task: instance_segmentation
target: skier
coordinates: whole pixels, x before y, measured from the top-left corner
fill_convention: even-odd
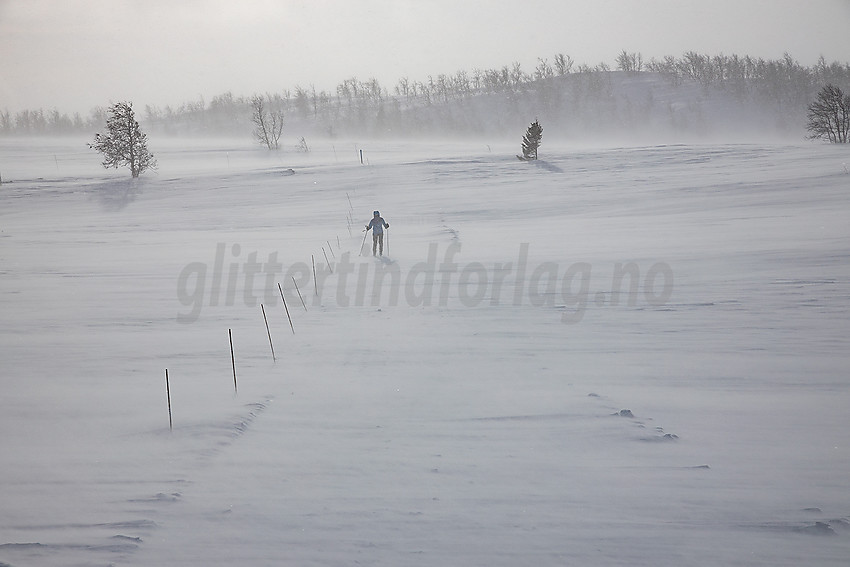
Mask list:
[[[389,228],[389,224],[380,216],[380,212],[376,210],[373,214],[373,217],[368,225],[366,225],[366,232],[373,228],[373,256],[376,256],[379,248],[381,257],[383,254],[383,236],[384,228]]]

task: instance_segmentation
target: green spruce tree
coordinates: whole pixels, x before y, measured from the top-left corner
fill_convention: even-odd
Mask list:
[[[536,119],[528,128],[522,140],[522,159],[527,160],[534,160],[538,159],[538,149],[541,143],[543,130],[538,121]]]

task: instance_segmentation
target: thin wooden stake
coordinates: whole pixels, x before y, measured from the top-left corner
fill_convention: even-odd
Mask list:
[[[335,260],[335,254],[332,248],[331,244],[329,240],[327,240],[328,245],[330,250],[332,254],[332,256]]]
[[[318,292],[317,281],[315,264],[314,255],[311,255],[312,269],[313,269],[314,287],[315,295],[318,296]]]
[[[165,369],[165,376],[167,391],[167,397],[169,420],[169,427],[170,431],[173,431],[172,412],[171,406],[170,391],[170,386],[169,382],[168,369]]]
[[[307,310],[307,308],[303,298],[298,288],[297,283],[294,277],[295,276],[291,276],[297,292],[300,300],[301,300],[302,304],[305,309],[305,313]]]
[[[295,334],[294,328],[285,298],[280,283],[278,283],[278,285],[281,297],[283,301],[283,305],[284,305],[291,329],[293,334]]]
[[[237,378],[235,364],[235,356],[233,347],[232,334],[232,329],[228,329],[230,344],[231,356],[233,373],[234,383],[234,387],[235,393],[238,393]]]
[[[276,361],[275,353],[274,351],[272,339],[270,332],[269,326],[263,304],[261,304],[261,308],[266,327],[270,345],[271,352],[273,357],[273,361]]]
[[[333,274],[333,270],[331,265],[329,261],[325,250],[323,246],[322,248],[323,254],[328,265],[330,273]]]

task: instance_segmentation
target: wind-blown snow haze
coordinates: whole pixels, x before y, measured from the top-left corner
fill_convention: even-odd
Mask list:
[[[126,172],[104,172],[80,144],[17,141],[1,147],[2,352],[0,562],[7,565],[119,564],[124,565],[342,564],[443,565],[669,564],[716,565],[844,565],[850,548],[849,450],[846,435],[848,286],[846,151],[826,145],[714,144],[584,149],[545,143],[539,162],[521,162],[513,156],[519,146],[408,143],[316,144],[309,153],[260,151],[249,142],[159,143],[159,171],[132,180]],[[389,224],[384,257],[373,257],[363,228],[377,208]]]
[[[850,556],[850,261],[850,157],[847,146],[809,138],[808,107],[821,90],[850,92],[847,1],[443,2],[7,1],[0,7],[0,567],[312,565],[463,566],[842,566]],[[110,144],[95,143],[112,116]]]

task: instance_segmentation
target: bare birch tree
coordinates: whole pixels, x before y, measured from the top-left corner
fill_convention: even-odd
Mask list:
[[[120,102],[113,105],[108,112],[105,132],[96,134],[94,142],[87,145],[103,154],[104,158],[102,164],[105,168],[117,168],[121,166],[129,166],[132,178],[137,178],[142,172],[156,167],[156,161],[153,155],[148,150],[146,136],[141,130],[135,117],[131,102]]]
[[[809,139],[823,139],[833,143],[848,143],[848,133],[850,133],[850,95],[845,95],[841,89],[829,83],[818,93],[816,101],[809,105],[807,114],[808,120],[807,129],[810,133]]]
[[[251,99],[252,113],[252,122],[254,126],[253,134],[256,141],[271,150],[279,148],[279,140],[281,136],[284,122],[283,111],[279,108],[275,108],[271,101],[270,96],[268,101],[262,96],[256,95]]]

